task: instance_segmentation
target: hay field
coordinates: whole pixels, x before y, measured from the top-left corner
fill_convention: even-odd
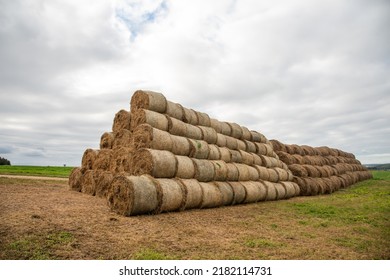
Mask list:
[[[332,194],[307,197],[297,197],[281,201],[272,201],[226,207],[151,215],[124,217],[110,211],[105,199],[77,192],[69,191],[67,182],[40,179],[0,178],[0,259],[257,259],[390,259],[390,172],[380,171],[374,173],[374,179],[364,181]]]

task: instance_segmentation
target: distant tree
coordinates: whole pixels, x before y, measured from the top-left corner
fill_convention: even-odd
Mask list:
[[[0,157],[0,165],[11,165],[10,161],[2,157]]]

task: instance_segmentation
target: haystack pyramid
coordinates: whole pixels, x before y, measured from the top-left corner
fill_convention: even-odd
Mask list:
[[[312,195],[329,193],[352,184],[358,181],[370,178],[371,174],[351,154],[335,149],[325,147],[315,148],[307,146],[287,145],[275,140],[270,141],[261,133],[235,123],[216,120],[206,114],[167,100],[163,94],[155,92],[138,90],[132,96],[129,111],[121,110],[115,115],[111,132],[105,132],[100,138],[100,149],[86,149],[82,157],[81,167],[74,168],[69,178],[70,189],[93,195],[106,197],[110,208],[117,213],[126,216],[150,213],[155,214],[171,211],[180,211],[195,208],[208,208],[263,201],[285,199],[300,195]]]

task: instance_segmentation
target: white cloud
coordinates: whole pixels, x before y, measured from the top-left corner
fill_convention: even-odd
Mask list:
[[[283,1],[165,1],[161,0],[133,1],[11,1],[2,3],[0,11],[0,84],[1,150],[14,152],[8,154],[18,163],[39,161],[15,152],[30,143],[37,149],[44,148],[40,163],[45,161],[56,162],[56,154],[61,155],[58,164],[79,164],[82,152],[89,146],[97,147],[101,133],[111,129],[111,122],[118,109],[128,109],[132,92],[140,88],[161,91],[171,100],[207,113],[222,120],[233,121],[262,132],[269,138],[276,138],[289,143],[332,146],[346,150],[371,161],[388,161],[390,131],[386,129],[390,110],[389,54],[390,44],[387,29],[390,24],[390,5],[385,1]]]

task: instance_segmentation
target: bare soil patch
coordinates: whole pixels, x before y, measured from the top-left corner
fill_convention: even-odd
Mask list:
[[[11,178],[0,177],[0,259],[390,259],[388,231],[383,230],[390,222],[384,218],[389,208],[385,205],[379,210],[373,209],[373,217],[359,219],[359,212],[355,212],[356,220],[345,222],[333,217],[329,209],[307,208],[315,202],[331,200],[338,197],[334,194],[314,197],[298,197],[283,201],[274,201],[217,208],[151,215],[124,217],[111,212],[105,199],[69,190],[67,182],[43,179]],[[388,196],[389,191],[388,184],[380,190]],[[372,221],[374,216],[377,222]]]

